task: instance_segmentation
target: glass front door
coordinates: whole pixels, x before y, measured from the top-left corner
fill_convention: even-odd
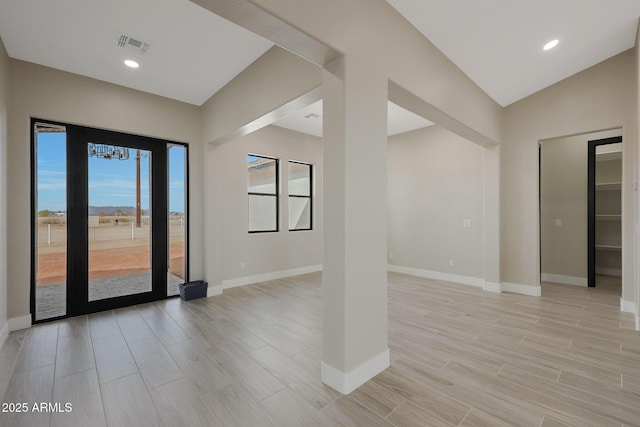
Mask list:
[[[188,280],[187,247],[187,146],[150,138],[70,125],[53,125],[34,120],[34,198],[32,309],[34,321],[77,315],[152,301],[177,294],[178,284]]]
[[[88,160],[88,301],[93,301],[148,292],[152,292],[152,266],[151,262],[152,222],[150,206],[151,200],[151,175],[152,154],[150,150],[132,149],[123,146],[103,144],[99,142],[88,142],[87,146]]]
[[[85,313],[146,302],[166,297],[168,231],[167,226],[167,159],[166,142],[148,138],[95,129],[67,126],[71,169],[70,191],[74,195],[69,200],[69,253],[73,254],[72,267],[69,272],[72,285],[72,307],[75,314]]]

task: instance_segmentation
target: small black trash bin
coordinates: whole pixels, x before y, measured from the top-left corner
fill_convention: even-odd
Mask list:
[[[187,301],[199,298],[206,297],[208,284],[205,280],[199,280],[197,281],[187,282],[179,285],[180,296],[182,300]]]

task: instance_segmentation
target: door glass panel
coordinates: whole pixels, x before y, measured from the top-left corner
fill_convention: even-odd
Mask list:
[[[35,136],[36,170],[35,174],[36,188],[35,208],[36,232],[35,257],[35,317],[37,321],[66,315],[67,273],[66,269],[67,249],[67,223],[66,219],[67,209],[66,128],[49,125],[36,125]]]
[[[169,145],[168,150],[168,174],[169,178],[168,201],[169,256],[167,286],[167,296],[175,295],[179,294],[179,290],[178,285],[186,281],[186,247],[185,242],[186,229],[186,147],[179,145]]]
[[[151,199],[150,177],[151,165],[151,151],[139,150],[96,142],[88,142],[88,244],[89,248],[88,261],[88,300],[92,301],[152,291],[151,266],[151,217],[150,213]]]

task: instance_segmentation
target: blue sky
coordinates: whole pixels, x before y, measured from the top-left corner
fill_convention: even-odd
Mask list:
[[[130,160],[107,160],[89,156],[89,205],[94,206],[135,206],[136,174],[135,150],[130,150]],[[66,211],[66,133],[39,133],[37,151],[38,177],[38,210]],[[169,152],[170,210],[174,212],[184,212],[184,181],[185,149],[181,146],[172,146]],[[141,208],[147,210],[149,206],[149,164],[152,160],[150,155],[141,159]]]

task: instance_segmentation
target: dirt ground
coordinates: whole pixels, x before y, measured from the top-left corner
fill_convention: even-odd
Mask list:
[[[150,251],[148,239],[131,240],[123,239],[121,240],[113,240],[90,242],[89,266],[90,270],[89,274],[91,279],[113,277],[123,275],[142,273],[149,271],[150,259]],[[37,286],[64,283],[66,275],[66,255],[65,251],[66,245],[60,242],[50,244],[40,243],[38,250]],[[169,272],[184,279],[184,241],[172,241],[170,245],[170,259]]]

